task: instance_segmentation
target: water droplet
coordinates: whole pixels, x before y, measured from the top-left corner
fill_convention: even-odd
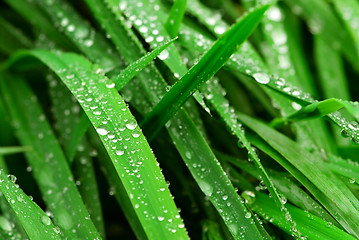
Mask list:
[[[164,221],[162,220],[166,219],[162,216],[158,216],[158,220],[160,221]]]
[[[124,151],[122,150],[117,150],[116,153],[116,155],[122,156],[124,153]]]
[[[49,226],[51,223],[51,221],[49,217],[47,216],[41,216],[41,221],[44,225]]]
[[[224,33],[226,29],[225,28],[224,26],[216,26],[214,29],[215,33],[220,34],[220,35]]]
[[[191,159],[192,156],[190,152],[188,151],[186,151],[185,156],[189,159]]]
[[[104,127],[98,127],[96,130],[98,134],[102,135],[103,136],[107,135],[109,133],[108,129],[107,131]]]
[[[223,195],[222,198],[223,200],[227,200],[228,198],[228,196],[227,195]]]
[[[130,123],[126,124],[126,127],[130,130],[134,130],[136,128],[137,124],[135,121],[134,123]]]
[[[259,83],[264,84],[266,84],[270,82],[270,79],[268,75],[264,73],[257,73],[253,74],[254,79]]]
[[[213,194],[213,188],[211,184],[209,184],[206,182],[202,180],[199,180],[198,182],[201,189],[204,193],[205,195],[210,196]]]
[[[163,50],[158,56],[159,59],[164,60],[168,58],[169,56],[169,52],[167,50]]]
[[[249,219],[251,217],[251,213],[250,212],[246,212],[248,213],[245,213],[245,218]]]
[[[105,85],[107,86],[105,87],[110,88],[114,88],[115,87],[115,83],[112,82]]]

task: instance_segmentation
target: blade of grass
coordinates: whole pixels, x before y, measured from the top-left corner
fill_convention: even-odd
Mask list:
[[[225,223],[236,237],[243,233],[250,238],[261,238],[251,220],[244,217],[246,212],[245,208],[238,199],[238,195],[234,191],[232,185],[227,187],[217,194],[209,194],[212,192],[208,190],[208,186],[227,186],[229,181],[224,172],[219,166],[217,161],[210,148],[192,121],[184,111],[180,110],[174,118],[174,123],[168,124],[166,126],[175,145],[189,169],[192,175],[199,185],[202,190],[218,210]],[[145,79],[141,81],[147,94],[152,96],[154,103],[158,102],[160,97],[166,92],[166,84],[160,76],[156,78]],[[130,41],[125,38],[118,45],[124,55],[127,59],[131,59],[142,50],[140,48],[129,53],[129,48],[122,45]],[[203,182],[203,172],[197,166],[204,165],[210,169],[214,169],[214,172],[210,171]],[[183,129],[191,129],[188,134],[182,135]],[[246,231],[239,230],[241,225],[249,229]],[[134,36],[130,32],[122,36]],[[224,201],[223,195],[229,196]],[[133,104],[142,104],[142,102],[136,102]],[[148,74],[157,73],[153,71]],[[232,209],[238,209],[235,211],[229,210]],[[229,209],[228,206],[228,205],[233,206]],[[261,228],[260,224],[257,228]],[[155,88],[152,86],[158,86]],[[218,173],[221,175],[216,175]]]
[[[286,204],[287,207],[294,219],[297,223],[298,230],[302,232],[304,236],[308,239],[330,239],[334,240],[339,239],[356,239],[356,238],[346,233],[340,229],[331,224],[311,214],[297,208],[289,204]],[[260,193],[255,193],[255,201],[249,205],[252,209],[262,217],[269,220],[273,224],[279,227],[290,235],[291,226],[284,217],[283,219],[281,212],[275,207],[274,202],[269,197],[265,195]]]
[[[85,238],[100,238],[100,237],[91,221],[73,180],[73,177],[62,151],[38,103],[36,98],[29,87],[23,79],[6,77],[12,81],[5,81],[2,77],[2,93],[6,100],[8,107],[10,113],[15,122],[15,129],[18,137],[22,145],[32,146],[32,150],[25,153],[28,161],[33,170],[34,177],[40,189],[45,202],[48,208],[54,215],[53,222],[60,227],[62,236],[74,238],[78,237]],[[22,97],[30,100],[22,101]]]
[[[72,169],[74,174],[76,184],[92,220],[102,237],[105,237],[104,228],[104,224],[102,211],[94,167],[90,154],[89,145],[83,137],[76,146],[77,154],[75,159],[67,159],[69,165]],[[55,125],[58,135],[59,143],[66,148],[67,143],[69,142],[71,130],[76,126],[79,119],[81,107],[76,103],[71,94],[63,83],[58,80],[54,74],[48,74],[46,78],[49,84],[49,93],[52,104],[52,110],[55,121]]]
[[[79,55],[67,53],[54,53],[46,51],[35,50],[28,53],[36,57],[51,68],[74,94],[85,111],[94,126],[107,150],[129,196],[132,204],[149,239],[175,238],[184,239],[188,238],[184,226],[162,175],[152,152],[137,124],[124,102],[114,87],[113,82],[105,77],[97,73],[98,67],[92,64]],[[111,108],[113,110],[108,112],[107,108]],[[71,68],[67,63],[72,62]],[[97,115],[97,111],[102,112]],[[74,79],[78,80],[73,82]]]
[[[115,85],[116,90],[119,91],[132,79],[149,64],[150,64],[152,60],[158,56],[162,51],[177,39],[173,39],[161,45],[155,49],[139,59],[132,63],[119,73],[116,77],[112,78]],[[66,152],[69,159],[73,159],[77,147],[80,140],[90,125],[90,122],[85,114],[83,114],[80,120],[76,125],[66,147],[67,151]]]
[[[8,178],[3,170],[0,170],[0,189],[1,191],[16,214],[30,239],[40,239],[44,238],[49,239],[61,239],[56,230],[55,226],[52,222],[50,218],[42,211],[40,207],[35,204],[14,182],[16,177],[12,175]]]
[[[166,22],[164,26],[167,31],[168,32],[170,37],[173,38],[178,35],[183,18],[186,10],[187,0],[176,0],[171,9],[168,17]]]
[[[344,183],[333,174],[331,172],[324,164],[322,158],[317,154],[311,154],[301,147],[298,146],[295,142],[264,124],[254,119],[244,115],[238,114],[239,119],[247,126],[253,130],[271,146],[279,152],[294,166],[301,172],[330,199],[335,205],[339,207],[335,212],[330,212],[348,232],[356,236],[358,235],[357,228],[357,220],[355,220],[359,215],[353,214],[358,211],[359,202],[350,191]]]
[[[201,59],[200,62],[190,69],[169,91],[146,117],[141,125],[149,139],[153,138],[154,136],[160,129],[178,110],[185,102],[197,89],[201,85],[214,75],[224,64],[233,53],[238,45],[242,44],[256,27],[264,13],[268,9],[269,5],[265,5],[258,8],[249,14],[236,24],[221,37]]]
[[[27,151],[31,151],[31,147],[13,146],[8,146],[4,147],[0,147],[0,155],[14,154],[19,153],[25,152]]]

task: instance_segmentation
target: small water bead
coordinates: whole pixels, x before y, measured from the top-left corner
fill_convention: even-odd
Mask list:
[[[14,183],[16,182],[17,178],[16,176],[12,175],[8,175],[9,180]]]
[[[188,151],[187,150],[185,154],[186,158],[191,159],[192,157],[191,153]]]
[[[71,24],[71,25],[68,26],[67,29],[68,32],[74,32],[75,30],[75,26]]]
[[[131,135],[135,138],[137,138],[141,135],[138,133],[134,133]]]
[[[167,50],[163,50],[158,56],[159,59],[164,60],[168,58],[169,56],[169,52]]]
[[[282,19],[282,14],[279,8],[277,7],[273,7],[271,8],[267,11],[267,15],[268,19],[272,20],[273,21],[281,21]]]
[[[103,136],[107,135],[109,133],[108,129],[107,131],[104,127],[98,127],[96,130],[98,134],[102,135]]]
[[[216,26],[214,29],[215,33],[219,34],[219,35],[223,34],[226,30],[224,26]]]
[[[295,102],[292,102],[291,104],[294,109],[298,111],[303,107],[299,104]]]
[[[228,199],[228,195],[223,195],[222,198],[223,200],[227,200]]]
[[[41,221],[44,225],[49,226],[51,223],[51,219],[47,216],[41,216]]]
[[[121,156],[125,153],[124,152],[123,150],[117,150],[116,153],[116,155]]]
[[[88,39],[84,41],[84,45],[88,47],[91,47],[94,43],[95,42],[91,39]]]
[[[63,18],[60,23],[61,26],[64,27],[68,25],[69,24],[69,20],[67,18]]]
[[[127,123],[126,126],[129,130],[134,130],[136,128],[137,124],[138,123],[135,122],[131,123]]]
[[[165,39],[164,38],[163,36],[160,36],[156,37],[156,39],[157,42],[161,42]]]
[[[115,83],[113,82],[106,84],[106,87],[109,88],[114,88],[115,87]]]
[[[162,220],[166,219],[162,216],[158,216],[158,220],[160,221],[164,221]]]
[[[251,219],[251,213],[250,212],[246,212],[245,214],[245,218],[249,219],[250,217]]]
[[[257,73],[253,74],[254,79],[259,83],[264,84],[268,84],[270,81],[270,79],[268,75],[264,73]]]

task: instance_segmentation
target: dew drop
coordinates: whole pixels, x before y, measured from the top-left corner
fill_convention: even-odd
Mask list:
[[[124,152],[123,150],[117,150],[116,153],[116,155],[121,156],[125,153]]]
[[[44,225],[49,226],[51,223],[51,221],[49,217],[47,216],[41,216],[41,221]]]
[[[168,58],[169,56],[169,52],[166,50],[165,50],[161,52],[158,56],[159,59],[164,60]]]
[[[214,29],[215,33],[219,34],[223,34],[225,31],[225,27],[223,26],[216,26]]]
[[[249,219],[251,217],[251,213],[249,212],[248,211],[245,215],[245,218]]]
[[[105,85],[107,86],[105,87],[110,88],[114,88],[115,87],[115,83],[112,82]]]
[[[98,127],[96,130],[98,134],[102,135],[103,136],[107,135],[109,133],[108,129],[107,131],[104,127]]]
[[[270,82],[270,79],[268,75],[264,73],[257,73],[253,74],[254,79],[259,83],[264,84],[266,84]]]
[[[136,128],[137,124],[138,123],[130,123],[126,124],[126,127],[130,130],[134,130]]]

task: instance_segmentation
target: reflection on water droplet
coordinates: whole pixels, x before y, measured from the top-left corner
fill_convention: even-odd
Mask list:
[[[249,219],[251,217],[251,213],[249,212],[248,211],[245,215],[245,218]]]
[[[41,221],[44,225],[49,226],[51,223],[51,221],[49,217],[47,216],[41,216]]]
[[[167,50],[163,50],[158,56],[159,59],[164,60],[168,58],[169,56],[169,52]]]
[[[115,87],[115,83],[111,82],[113,83],[106,84],[106,87],[109,88],[114,88]]]
[[[200,180],[198,182],[201,189],[204,193],[205,195],[210,196],[213,194],[213,189],[212,185],[207,183],[207,182]]]
[[[108,129],[107,131],[104,127],[98,127],[96,130],[98,133],[99,134],[103,136],[107,135],[109,133]]]
[[[259,83],[264,84],[266,84],[270,82],[270,79],[268,75],[264,73],[257,73],[253,74],[254,79]]]
[[[122,150],[117,150],[116,153],[117,155],[122,156],[124,153],[124,151]]]
[[[137,124],[138,123],[133,122],[135,123],[130,123],[126,124],[126,127],[130,130],[132,130],[136,128]]]

